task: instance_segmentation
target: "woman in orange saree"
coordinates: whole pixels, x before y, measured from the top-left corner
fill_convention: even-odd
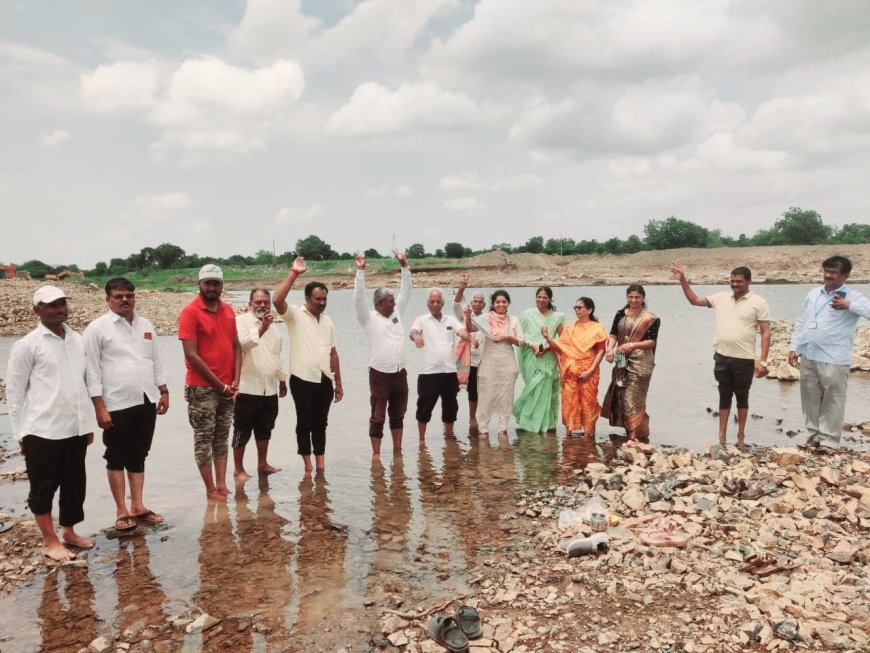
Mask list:
[[[655,362],[655,348],[661,319],[646,309],[644,288],[639,284],[633,284],[627,288],[627,305],[615,315],[607,345],[605,357],[608,362],[615,362],[612,379],[602,406],[602,416],[607,417],[611,425],[624,427],[629,441],[649,441],[649,417],[646,411],[646,398]]]
[[[568,434],[582,430],[586,436],[594,436],[601,408],[597,398],[600,373],[599,366],[604,356],[607,333],[594,316],[595,304],[590,298],[580,297],[574,304],[576,321],[564,327],[558,339],[552,339],[545,327],[540,331],[558,359],[561,385],[562,420]]]

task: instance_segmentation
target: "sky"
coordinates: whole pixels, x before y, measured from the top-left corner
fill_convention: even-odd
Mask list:
[[[646,222],[674,215],[734,237],[768,228],[791,206],[817,210],[828,225],[870,221],[870,3],[863,0],[546,0],[217,0],[209,3],[26,0],[0,3],[0,264],[35,259],[88,266],[168,241],[205,257],[292,250],[299,239],[315,233],[339,252],[422,243],[430,252],[450,241],[481,250],[498,243],[522,244],[532,236],[603,240],[643,233]]]

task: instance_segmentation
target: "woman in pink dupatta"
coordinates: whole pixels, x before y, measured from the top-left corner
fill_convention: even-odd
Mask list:
[[[576,320],[565,326],[558,340],[551,338],[546,329],[540,331],[557,356],[560,370],[562,419],[568,434],[582,430],[585,435],[595,437],[596,424],[601,412],[601,407],[597,399],[600,374],[600,364],[604,356],[607,333],[594,316],[595,304],[590,298],[581,297],[574,304]]]

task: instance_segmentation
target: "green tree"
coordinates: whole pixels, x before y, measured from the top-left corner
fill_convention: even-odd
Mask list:
[[[614,237],[609,239],[602,244],[604,251],[613,254],[619,254],[623,253],[623,242],[618,237]]]
[[[384,257],[374,248],[369,248],[364,251],[364,254],[367,259],[382,258]]]
[[[623,251],[626,253],[635,253],[643,250],[643,243],[641,239],[636,235],[632,234],[624,241],[623,246]]]
[[[16,266],[18,270],[27,272],[34,278],[43,278],[47,274],[53,274],[57,272],[58,268],[53,267],[39,260],[30,260]]]
[[[542,253],[544,250],[544,238],[541,236],[536,236],[528,239],[524,246],[523,245],[525,251],[531,253]]]
[[[312,260],[327,260],[333,257],[334,252],[330,246],[316,235],[309,235],[308,237],[297,241],[296,248],[297,255]]]
[[[444,250],[439,248],[435,250],[434,256],[437,258],[444,258],[445,254]]]
[[[543,249],[544,252],[552,255],[565,255],[573,253],[576,244],[572,238],[549,238],[545,243]]]
[[[774,225],[772,229],[772,244],[781,245],[812,245],[824,243],[830,238],[832,230],[830,226],[825,225],[820,215],[815,210],[803,210],[797,207],[791,207],[788,211],[784,212],[781,217]]]
[[[179,262],[183,260],[186,254],[182,248],[176,245],[169,243],[163,243],[152,249],[152,261],[159,269],[165,269],[177,267]]]
[[[870,243],[870,224],[850,223],[843,226],[836,235],[834,239],[836,242],[844,244],[857,244]]]
[[[407,255],[409,259],[421,259],[426,257],[425,249],[423,244],[418,243],[414,243],[408,247],[407,251]]]
[[[89,276],[105,276],[108,272],[109,267],[106,262],[101,261],[96,263],[94,267]]]
[[[264,249],[260,249],[255,253],[254,258],[254,263],[257,265],[270,265],[275,263],[275,257],[272,252]]]
[[[656,250],[691,247],[702,248],[707,246],[709,231],[699,225],[672,216],[664,220],[650,220],[644,228],[646,243],[648,248]]]
[[[463,258],[465,253],[463,245],[459,243],[453,242],[447,242],[444,247],[444,254],[446,258]]]

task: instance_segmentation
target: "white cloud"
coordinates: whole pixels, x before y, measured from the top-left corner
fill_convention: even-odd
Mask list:
[[[312,204],[306,207],[286,207],[279,210],[272,220],[274,225],[283,225],[290,222],[297,223],[303,223],[310,222],[322,216],[325,208],[318,204]]]
[[[363,136],[376,135],[390,135],[422,131],[450,131],[471,129],[483,121],[490,111],[480,107],[466,95],[449,92],[430,82],[402,84],[395,92],[375,82],[365,82],[356,89],[348,102],[331,116],[326,125],[327,132],[343,135]]]
[[[366,189],[365,194],[371,197],[384,197],[388,196],[399,197],[409,197],[413,195],[413,188],[407,185],[392,186],[382,185],[383,186],[370,187]]]
[[[122,219],[129,221],[142,223],[151,222],[160,222],[176,218],[179,214],[192,206],[192,202],[186,194],[179,192],[172,192],[159,195],[139,196],[133,200],[134,210],[122,213]]]
[[[39,140],[40,144],[46,147],[55,147],[60,145],[70,139],[70,133],[63,130],[55,130],[40,135]]]
[[[71,100],[75,95],[76,89],[75,79],[78,69],[72,62],[47,50],[17,42],[0,39],[0,91],[4,98],[4,105],[7,110],[17,107],[28,107],[25,111],[29,113],[29,102],[38,107],[68,111]]]
[[[540,187],[543,183],[543,179],[539,175],[528,173],[514,173],[491,179],[484,179],[476,172],[465,171],[442,177],[438,184],[439,189],[446,191],[461,190],[488,191],[513,191],[532,190]]]
[[[156,95],[159,79],[159,65],[153,61],[118,61],[111,64],[98,66],[93,72],[80,74],[80,97],[86,108],[99,113],[112,114],[153,108],[157,102]]]
[[[485,209],[486,205],[482,203],[472,196],[456,198],[448,200],[444,203],[444,207],[451,211],[469,213],[473,213],[481,211]]]

